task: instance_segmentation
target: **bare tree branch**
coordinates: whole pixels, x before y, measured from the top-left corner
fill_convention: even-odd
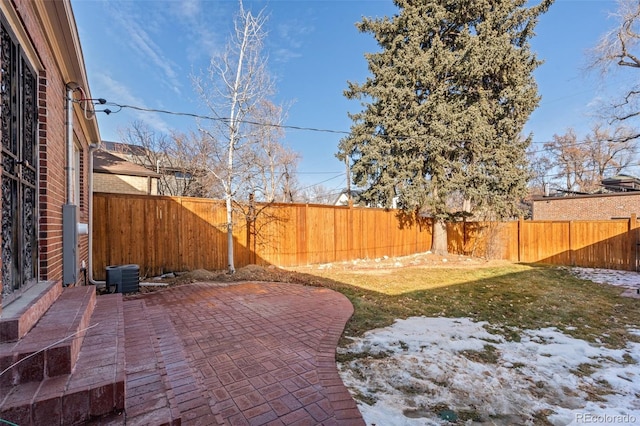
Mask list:
[[[555,172],[555,182],[551,181],[557,189],[564,191],[589,193],[598,191],[601,187],[601,182],[604,178],[622,173],[630,167],[636,160],[638,132],[631,128],[624,126],[619,126],[615,128],[606,128],[600,124],[595,124],[592,128],[591,133],[579,141],[573,129],[569,129],[564,135],[554,135],[553,141],[545,144],[546,155],[541,156],[545,164]]]
[[[601,37],[598,43],[590,53],[591,58],[589,68],[599,70],[603,78],[607,78],[609,72],[617,67],[632,68],[640,68],[640,57],[637,53],[640,40],[640,3],[636,0],[619,0],[616,12],[611,15],[617,21],[615,27]],[[638,101],[640,90],[636,87],[630,88],[623,97],[624,101],[620,102],[614,102],[605,109],[605,116],[610,117],[610,123],[628,120],[640,115],[640,105]]]

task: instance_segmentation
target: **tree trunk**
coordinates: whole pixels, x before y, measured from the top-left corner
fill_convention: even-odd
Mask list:
[[[234,274],[235,272],[234,259],[233,240],[232,204],[231,196],[227,195],[226,199],[227,221],[227,234],[228,268],[228,274]]]
[[[432,246],[431,250],[433,253],[443,255],[448,254],[447,234],[446,223],[441,219],[434,219],[433,228],[432,242]]]

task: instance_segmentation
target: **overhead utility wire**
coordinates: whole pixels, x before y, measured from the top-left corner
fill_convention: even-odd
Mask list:
[[[193,113],[141,107],[132,105],[122,104],[107,101],[103,99],[97,99],[97,103],[93,103],[96,105],[101,105],[117,107],[117,110],[112,110],[107,108],[103,110],[97,110],[94,112],[103,112],[108,115],[119,112],[123,109],[129,109],[146,112],[151,112],[169,115],[191,117],[206,120],[226,122],[230,122],[232,119],[225,117],[216,117]],[[246,124],[279,128],[294,130],[311,131],[327,133],[342,134],[348,135],[351,132],[329,129],[277,124],[271,123],[259,122],[247,120],[237,120],[237,122]],[[77,102],[87,101],[83,99]]]
[[[104,105],[117,107],[118,109],[114,111],[107,108],[103,110],[94,110],[91,112],[103,112],[108,115],[119,112],[123,109],[131,109],[139,111],[160,113],[168,115],[181,116],[214,121],[228,122],[231,120],[226,117],[214,117],[201,114],[166,110],[161,109],[149,108],[107,101],[103,98],[95,99],[86,99],[74,100],[81,105],[83,111],[87,112],[83,105],[92,100],[94,105]],[[309,131],[337,134],[350,135],[351,133],[347,131],[330,129],[289,125],[285,125],[245,120],[238,120],[239,123],[262,126],[294,130]],[[550,147],[528,151],[531,154],[555,150]],[[569,144],[563,146],[565,147],[582,145],[590,142],[586,141],[582,141]],[[556,141],[532,141],[530,145],[537,144],[551,144]],[[386,135],[377,135],[380,136],[388,136]]]
[[[562,171],[562,169],[557,172],[551,172],[536,176],[539,178],[543,178],[547,177],[552,178],[562,178],[568,174],[575,174],[593,172],[599,172],[599,167],[595,166],[593,167],[588,167],[581,170]],[[621,168],[626,169],[635,167],[640,166],[640,162],[636,163],[631,163],[624,166],[614,165],[610,165],[603,167],[602,171]]]
[[[578,142],[570,144],[563,145],[534,150],[530,150],[525,153],[530,154],[536,154],[544,152],[562,151],[563,149],[593,143],[593,141],[585,141],[581,142]],[[638,148],[632,147],[631,151],[635,154]],[[614,141],[606,141],[609,142],[616,142]],[[626,142],[631,142],[630,140]]]
[[[319,182],[313,184],[305,187],[300,188],[300,190],[304,190],[309,189],[317,185],[333,180],[340,177],[347,174],[345,173],[347,172],[343,172],[338,174],[337,175]]]
[[[126,108],[140,111],[161,113],[169,115],[182,116],[204,119],[215,121],[230,121],[229,118],[208,116],[199,114],[173,111],[141,107],[124,104],[120,104],[113,102],[108,102],[101,98],[99,99],[84,99],[76,100],[85,112],[85,107],[81,106],[88,101],[98,101],[92,103],[95,105],[107,105],[119,107],[115,112],[108,109],[95,111],[94,109],[92,112],[103,112],[107,114],[116,113]],[[275,127],[279,128],[340,134],[350,134],[349,132],[337,130],[275,124],[241,120],[240,122],[247,124]],[[340,174],[312,185],[302,188],[304,190],[319,184],[330,181],[339,177],[346,173],[340,173]],[[537,150],[529,151],[530,154],[553,150],[555,148],[544,148]],[[583,141],[565,145],[564,147],[582,145],[589,142]],[[558,173],[550,174],[543,175],[540,177],[547,177],[558,176]],[[554,141],[544,142],[531,142],[531,144],[542,144],[551,143]],[[626,167],[633,167],[639,165],[631,164]]]

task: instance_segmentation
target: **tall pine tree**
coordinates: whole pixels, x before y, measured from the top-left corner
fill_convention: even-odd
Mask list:
[[[371,75],[363,84],[349,82],[345,97],[362,101],[363,111],[349,115],[353,121],[350,135],[340,141],[338,158],[351,158],[352,182],[364,189],[362,199],[375,205],[390,206],[395,196],[404,211],[428,210],[435,220],[433,250],[446,253],[446,236],[443,224],[452,214],[447,205],[453,197],[462,198],[471,204],[474,213],[496,219],[517,214],[519,200],[525,195],[528,178],[526,152],[531,137],[523,138],[521,133],[528,118],[539,102],[533,71],[540,63],[530,49],[529,42],[538,18],[554,0],[544,0],[534,7],[525,7],[527,0],[393,0],[400,11],[391,18],[372,19],[364,18],[357,26],[360,32],[372,34],[381,48],[379,52],[365,55]]]

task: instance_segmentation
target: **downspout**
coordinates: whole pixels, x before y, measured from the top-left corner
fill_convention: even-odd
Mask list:
[[[88,279],[90,284],[98,286],[106,286],[106,281],[97,281],[93,279],[93,213],[93,152],[98,149],[99,145],[95,143],[89,144],[89,174],[88,172],[89,180],[89,207],[88,212],[89,218],[88,241]]]

